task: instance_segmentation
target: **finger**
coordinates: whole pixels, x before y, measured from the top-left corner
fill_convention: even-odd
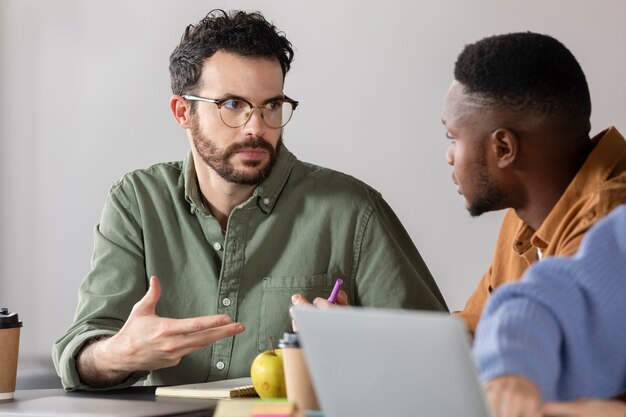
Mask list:
[[[295,306],[309,305],[311,304],[303,295],[299,294],[293,294],[291,298],[292,304]]]
[[[180,335],[175,337],[174,342],[179,350],[186,350],[189,352],[197,351],[206,347],[218,340],[228,337],[234,336],[245,331],[245,326],[241,323],[233,323],[222,326],[216,327],[211,329],[186,335]]]
[[[148,370],[174,366],[180,362],[181,358],[190,353],[202,350],[214,342],[222,338],[235,335],[244,331],[245,327],[240,323],[232,323],[227,325],[187,335],[177,335],[160,338],[158,342],[151,347],[149,352],[143,354],[143,360],[138,363],[146,363],[137,368],[137,360],[133,369],[144,369]]]
[[[226,325],[232,323],[232,319],[226,315],[217,315],[215,316],[206,316],[184,319],[158,318],[158,327],[156,330],[158,337],[171,337],[181,335],[183,336],[198,332],[204,331],[216,327]]]
[[[507,391],[508,392],[501,393],[498,413],[497,414],[498,417],[521,417],[523,416],[518,397],[513,396],[512,393]]]
[[[313,301],[313,303],[312,303],[315,307],[322,308],[327,308],[334,305],[334,304],[329,302],[327,299],[320,297],[316,297]]]
[[[138,301],[133,308],[133,312],[144,314],[155,314],[156,310],[156,306],[161,296],[162,289],[161,288],[160,282],[157,276],[152,276],[150,280],[150,284],[148,290],[141,300]]]
[[[488,384],[485,388],[487,400],[493,413],[494,417],[500,417],[500,413],[501,393],[497,390],[494,389]]]
[[[336,304],[338,305],[342,305],[346,306],[349,305],[348,297],[347,293],[342,290],[340,290],[337,296]]]
[[[214,315],[212,316],[206,316],[183,319],[164,319],[167,327],[166,335],[185,335],[197,332],[201,332],[213,328],[233,323],[231,317],[227,315]]]
[[[320,307],[324,308],[332,306],[345,306],[349,305],[348,302],[348,297],[346,293],[340,290],[337,295],[336,302],[334,303],[329,302],[328,300],[321,297],[318,297],[313,300],[313,306]]]
[[[497,409],[496,416],[499,417],[508,417],[507,414],[508,407],[509,405],[509,401],[506,395],[506,393],[501,392],[499,396],[498,408]]]
[[[513,391],[512,392],[510,387],[508,390],[502,393],[498,416],[507,417],[541,417],[540,409],[534,399],[525,395],[524,393]]]
[[[293,332],[297,332],[298,331],[297,326],[295,319],[295,306],[291,306],[289,309],[289,313],[291,320],[292,326],[292,330]]]
[[[523,416],[520,407],[520,400],[519,396],[509,390],[508,390],[501,392],[498,416],[507,417],[513,416],[515,417],[519,417]]]
[[[578,402],[552,402],[550,403],[545,403],[543,407],[543,414],[547,417],[572,416],[576,416],[582,405]]]

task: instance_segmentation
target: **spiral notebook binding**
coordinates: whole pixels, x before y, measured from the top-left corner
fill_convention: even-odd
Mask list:
[[[232,397],[250,397],[257,396],[257,393],[253,385],[248,385],[250,386],[245,386],[234,388],[231,392]]]

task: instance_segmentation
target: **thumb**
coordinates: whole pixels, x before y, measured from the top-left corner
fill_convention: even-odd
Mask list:
[[[155,314],[156,310],[156,306],[161,296],[161,287],[160,282],[157,276],[152,276],[150,280],[150,285],[148,290],[141,300],[137,302],[133,308],[136,315],[138,313],[143,314]]]
[[[349,305],[349,302],[347,293],[342,290],[340,290],[338,294],[336,304],[341,305]]]

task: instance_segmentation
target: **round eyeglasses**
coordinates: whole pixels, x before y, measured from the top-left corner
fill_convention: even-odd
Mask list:
[[[222,122],[229,127],[236,128],[243,126],[251,118],[253,109],[258,107],[261,111],[261,116],[268,127],[276,129],[284,127],[290,120],[299,102],[286,97],[274,99],[259,105],[254,105],[246,100],[239,98],[212,99],[191,95],[181,95],[184,99],[192,101],[201,101],[215,104],[218,108]]]

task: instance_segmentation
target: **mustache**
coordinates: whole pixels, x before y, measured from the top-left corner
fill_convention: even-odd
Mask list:
[[[275,150],[270,143],[261,137],[250,137],[242,142],[236,143],[229,146],[224,152],[224,159],[228,158],[238,151],[242,149],[257,149],[261,148],[262,149],[267,150],[270,155],[274,154]]]

